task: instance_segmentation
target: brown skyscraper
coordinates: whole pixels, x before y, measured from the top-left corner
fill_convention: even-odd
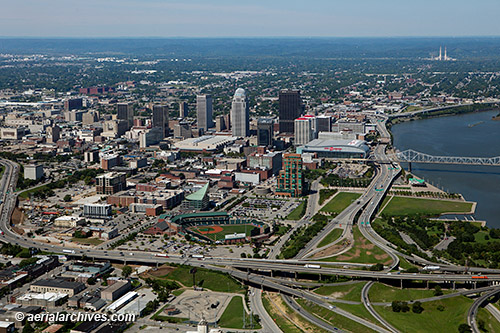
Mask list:
[[[279,94],[279,133],[294,133],[294,120],[300,117],[303,111],[303,106],[299,90],[282,90]]]
[[[283,159],[283,166],[278,175],[277,180],[277,187],[275,193],[279,195],[294,197],[298,197],[302,196],[304,187],[302,170],[302,158],[300,154],[284,154]]]

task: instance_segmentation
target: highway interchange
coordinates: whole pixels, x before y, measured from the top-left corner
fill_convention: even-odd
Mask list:
[[[307,291],[297,288],[300,284],[289,283],[291,280],[278,277],[269,277],[276,273],[303,273],[344,276],[372,281],[389,280],[410,280],[445,282],[458,282],[473,283],[475,287],[477,281],[492,283],[500,280],[500,270],[462,267],[437,263],[443,268],[443,272],[430,274],[426,273],[410,273],[390,272],[399,264],[399,256],[423,265],[435,264],[421,258],[405,255],[395,250],[395,246],[380,237],[371,227],[370,221],[376,212],[392,182],[402,171],[390,163],[377,165],[377,171],[373,181],[360,198],[331,221],[327,225],[293,260],[275,260],[286,241],[296,229],[308,223],[317,210],[318,180],[312,184],[313,195],[309,198],[306,214],[293,229],[283,236],[271,250],[269,259],[239,259],[212,257],[194,258],[180,256],[158,257],[154,252],[150,253],[137,251],[120,251],[100,249],[73,249],[71,255],[120,262],[152,265],[166,263],[175,263],[208,268],[224,272],[257,288],[251,288],[251,294],[256,310],[263,319],[263,325],[272,331],[276,331],[276,326],[263,308],[260,298],[261,289],[266,288],[279,291],[286,296],[284,301],[303,316],[317,325],[328,330],[337,329],[303,310],[290,296],[300,297],[357,322],[378,332],[396,332],[398,331],[376,313],[370,303],[368,292],[373,282],[367,283],[363,289],[361,301],[367,309],[379,322],[381,326],[372,323],[331,305],[327,300]],[[317,250],[317,244],[335,228],[341,225],[344,230],[341,238],[348,237],[352,232],[352,225],[357,222],[363,236],[390,255],[393,263],[380,272],[375,272],[349,268],[357,265],[349,265],[338,268],[339,263],[317,262],[305,259],[310,254]],[[0,183],[1,212],[0,221],[0,241],[17,244],[26,247],[35,247],[45,251],[68,254],[67,249],[60,245],[41,244],[15,233],[10,226],[10,219],[17,200],[17,193],[14,192],[19,170],[18,164],[8,160],[1,159],[0,164],[5,167]],[[486,293],[475,301],[468,314],[468,323],[477,331],[476,317],[478,308],[489,298],[500,291],[493,286],[488,288]],[[385,159],[385,145],[378,145],[373,153],[377,160]],[[377,123],[379,131],[384,137],[388,135],[384,120]],[[466,272],[485,273],[487,277],[468,274]]]

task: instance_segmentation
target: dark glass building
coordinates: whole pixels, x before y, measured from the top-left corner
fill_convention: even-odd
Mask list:
[[[273,119],[265,118],[260,118],[258,119],[257,130],[257,134],[258,146],[272,146],[273,142],[273,128],[274,124]]]
[[[279,133],[294,133],[294,120],[300,117],[303,111],[303,106],[299,90],[282,90],[279,94]]]
[[[168,107],[165,105],[153,105],[152,120],[152,126],[154,127],[158,127],[162,129],[163,137],[165,137],[169,135],[169,129],[168,124],[169,120],[168,115]]]

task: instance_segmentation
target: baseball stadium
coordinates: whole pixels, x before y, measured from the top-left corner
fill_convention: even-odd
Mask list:
[[[168,220],[165,216],[164,219],[171,229],[175,230],[179,235],[189,235],[201,241],[218,244],[227,244],[247,242],[253,239],[259,239],[266,238],[270,231],[269,226],[254,219],[233,218],[226,212],[205,212],[201,213],[197,213],[178,215]]]

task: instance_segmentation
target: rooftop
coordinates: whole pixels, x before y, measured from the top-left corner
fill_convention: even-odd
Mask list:
[[[186,197],[187,200],[196,201],[198,201],[203,200],[203,199],[206,195],[209,188],[209,184],[207,183],[199,190],[191,194]]]

